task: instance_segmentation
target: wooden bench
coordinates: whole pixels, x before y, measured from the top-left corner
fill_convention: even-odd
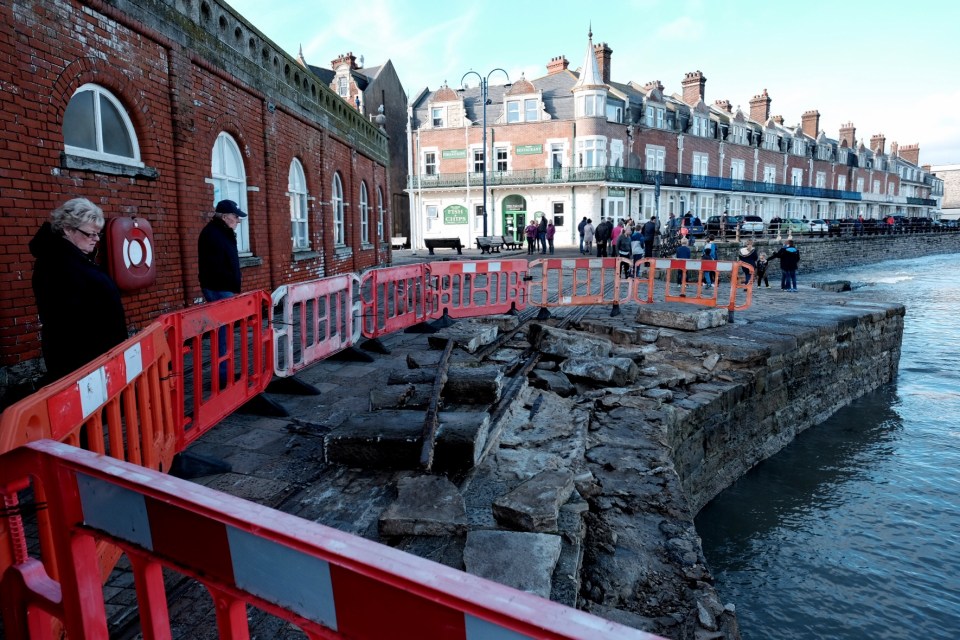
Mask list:
[[[428,238],[424,239],[424,242],[429,251],[429,255],[435,255],[434,249],[441,248],[456,249],[458,254],[462,255],[463,246],[459,237],[453,238]]]
[[[477,248],[481,249],[481,253],[499,253],[501,247],[504,243],[502,237],[494,236],[481,236],[476,239]]]
[[[401,236],[396,237],[391,237],[391,245],[393,249],[401,249],[405,247],[407,243],[407,237]]]
[[[502,246],[508,249],[513,250],[518,249],[522,249],[524,246],[523,242],[508,238],[507,236],[501,236]]]

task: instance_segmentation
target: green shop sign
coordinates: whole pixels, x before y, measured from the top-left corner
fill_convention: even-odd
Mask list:
[[[533,144],[531,145],[521,145],[517,146],[515,151],[517,155],[532,155],[539,154],[543,153],[543,144]]]
[[[442,151],[441,157],[444,159],[462,159],[466,158],[466,149],[447,149]]]
[[[613,187],[608,187],[608,197],[625,197],[625,188],[619,187],[621,188]]]
[[[444,224],[453,225],[468,224],[468,212],[467,208],[461,205],[450,205],[444,209]]]

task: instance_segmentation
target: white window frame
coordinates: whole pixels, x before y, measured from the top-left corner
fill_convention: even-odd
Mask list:
[[[765,132],[763,135],[763,147],[768,150],[778,150],[777,138],[778,138],[777,134],[773,132]]]
[[[98,85],[90,83],[81,86],[76,90],[71,98],[71,103],[83,93],[93,93],[93,125],[96,148],[74,146],[66,143],[66,131],[62,132],[64,136],[64,152],[69,155],[77,156],[106,161],[137,167],[143,167],[141,160],[138,139],[132,123],[126,110],[120,101],[111,92]],[[104,151],[104,138],[101,107],[101,98],[109,103],[117,112],[123,125],[131,151],[131,156],[119,155]]]
[[[333,241],[335,246],[340,247],[345,246],[345,219],[344,210],[345,206],[343,185],[339,174],[335,173],[333,177],[332,192],[333,226]]]
[[[709,154],[703,153],[698,153],[694,152],[693,156],[692,175],[699,177],[704,177],[709,175],[709,164],[710,158]]]
[[[361,181],[360,186],[360,239],[362,244],[369,245],[370,211],[368,190],[365,181]]]
[[[439,214],[440,207],[436,204],[425,204],[426,231],[430,232],[441,226]]]
[[[645,169],[648,171],[656,171],[661,172],[665,170],[665,147],[652,145],[647,145],[645,149]]]
[[[775,165],[767,164],[764,167],[763,182],[767,184],[775,184],[777,180],[777,170]]]
[[[291,223],[291,238],[293,251],[305,251],[310,249],[309,222],[308,195],[305,174],[302,164],[296,157],[292,159],[288,173],[288,186],[287,195],[289,199]]]
[[[606,119],[611,122],[622,123],[623,121],[623,107],[618,104],[613,104],[608,102],[606,106]]]
[[[535,98],[525,98],[523,101],[523,122],[533,122],[539,120],[539,100]]]
[[[659,106],[656,110],[656,128],[661,129],[665,129],[665,109]]]
[[[446,118],[446,108],[442,106],[432,106],[430,111],[431,113],[431,122],[433,128],[442,128],[445,126]]]
[[[481,147],[475,147],[471,149],[472,153],[472,161],[471,165],[473,175],[482,175],[485,170],[485,150]]]
[[[799,138],[795,138],[793,141],[793,151],[794,155],[803,156],[805,149],[805,145],[803,140]]]
[[[726,211],[727,211],[727,215],[734,216],[738,216],[742,214],[743,208],[743,201],[741,197],[737,196],[732,196],[729,200]]]
[[[377,212],[378,216],[377,221],[377,238],[381,241],[385,241],[384,233],[385,215],[383,195],[382,188],[378,186],[377,189]]]
[[[438,161],[437,163],[438,154],[436,150],[432,149],[423,150],[422,168],[423,166],[423,175],[428,176],[436,176],[438,172]]]
[[[349,96],[349,82],[347,77],[342,75],[337,78],[337,89],[338,95],[345,98]]]
[[[881,193],[880,192],[880,181],[876,179],[875,178],[872,182],[872,193],[877,194]]]
[[[791,168],[791,185],[796,186],[802,186],[803,174],[803,169],[799,168]]]
[[[847,177],[844,175],[837,175],[837,184],[836,188],[840,191],[846,191],[846,183]]]
[[[826,188],[826,172],[816,172],[815,184],[816,188],[822,189]]]
[[[709,216],[713,214],[715,199],[713,195],[711,194],[700,193],[697,198],[697,206],[698,216],[701,220],[705,221]]]
[[[508,100],[506,104],[506,123],[518,123],[522,121],[521,108],[521,100],[517,99],[518,100]]]
[[[709,134],[709,118],[694,113],[693,120],[693,135],[700,137],[707,137]]]
[[[577,166],[580,168],[593,168],[606,166],[606,138],[602,136],[589,136],[577,138],[576,143],[576,148]]]
[[[511,169],[511,162],[512,158],[510,152],[510,148],[507,146],[494,146],[495,166],[495,171],[501,174],[509,172]]]
[[[863,193],[864,191],[864,182],[865,182],[863,177],[858,177],[856,183],[857,186],[856,191]]]
[[[223,199],[230,199],[236,202],[241,209],[248,212],[246,197],[247,190],[245,168],[239,146],[230,134],[221,131],[216,140],[211,153],[211,182],[214,187],[214,198],[213,205]],[[246,255],[250,255],[249,228],[249,217],[241,217],[236,229],[238,252]]]
[[[733,180],[738,180],[740,181],[745,180],[745,173],[746,165],[744,160],[740,159],[731,159],[730,172],[730,178]]]

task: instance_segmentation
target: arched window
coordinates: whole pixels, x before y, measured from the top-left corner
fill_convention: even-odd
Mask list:
[[[310,246],[309,233],[306,180],[302,165],[298,159],[294,158],[291,163],[288,178],[288,196],[290,201],[292,247],[294,251],[308,250]]]
[[[219,200],[228,199],[235,201],[241,209],[249,213],[246,200],[246,185],[245,170],[239,147],[232,137],[225,132],[221,132],[218,136],[212,151],[211,181],[214,186],[214,197],[211,210]],[[238,249],[241,253],[250,253],[249,234],[249,217],[240,218],[240,222],[236,230],[237,235]]]
[[[341,246],[345,245],[344,203],[342,183],[338,174],[335,174],[333,181],[332,201],[333,211],[333,238],[335,246]]]
[[[383,200],[383,193],[381,188],[377,186],[377,207],[378,217],[377,236],[380,241],[384,241],[384,222],[385,218]]]
[[[84,83],[73,95],[64,114],[63,125],[64,149],[67,154],[142,167],[136,133],[124,107],[109,91],[97,85]]]
[[[367,187],[365,182],[361,181],[360,190],[360,210],[361,242],[365,244],[369,244],[369,204]]]

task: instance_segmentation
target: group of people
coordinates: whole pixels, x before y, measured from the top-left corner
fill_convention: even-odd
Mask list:
[[[609,218],[604,218],[594,227],[592,219],[584,217],[578,225],[580,240],[580,254],[585,255],[592,255],[594,241],[597,248],[596,257],[633,257],[634,262],[644,257],[652,257],[655,240],[660,234],[660,225],[656,217],[652,216],[643,224],[636,223],[630,218],[621,219],[615,226]]]
[[[800,260],[800,252],[793,239],[788,239],[782,247],[768,258],[764,252],[758,252],[752,240],[748,240],[745,246],[739,250],[738,260],[753,267],[755,276],[754,280],[758,289],[761,282],[769,289],[769,280],[767,276],[767,271],[770,260],[779,260],[781,269],[781,289],[786,291],[797,292],[797,272]],[[750,270],[742,269],[746,283],[749,284],[751,280]]]
[[[102,209],[87,198],[74,198],[54,209],[28,245],[35,260],[32,284],[41,324],[41,347],[48,383],[58,379],[100,356],[127,339],[128,335],[125,313],[118,286],[97,261],[97,251],[105,221]],[[198,241],[199,280],[204,299],[209,302],[231,297],[241,292],[241,276],[235,229],[246,214],[233,200],[222,200],[216,205],[214,215],[201,232]],[[218,339],[220,355],[226,352],[226,331],[220,330]],[[226,378],[225,362],[220,371],[221,386]]]
[[[527,254],[532,255],[537,253],[538,248],[540,254],[554,254],[554,238],[556,230],[553,220],[548,221],[545,215],[542,215],[539,223],[534,217],[525,228],[524,232],[527,242]]]

